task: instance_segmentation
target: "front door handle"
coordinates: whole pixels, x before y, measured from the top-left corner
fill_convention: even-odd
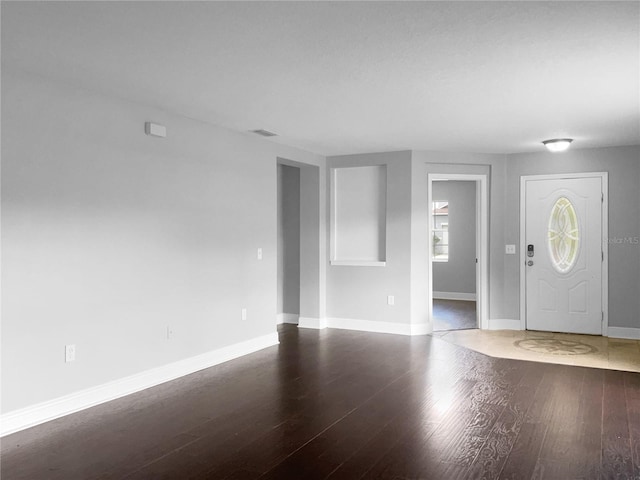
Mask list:
[[[534,262],[531,260],[530,259],[527,263],[528,266],[533,266]]]

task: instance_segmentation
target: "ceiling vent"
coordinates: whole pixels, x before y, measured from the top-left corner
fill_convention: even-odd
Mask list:
[[[270,137],[277,136],[277,134],[263,129],[259,129],[255,130],[252,130],[251,132],[264,137]]]

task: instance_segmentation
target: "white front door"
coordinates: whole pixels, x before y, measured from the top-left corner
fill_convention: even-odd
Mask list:
[[[586,178],[528,179],[523,183],[525,190],[525,233],[526,329],[538,330],[602,335],[603,331],[603,207],[603,180],[600,176]]]

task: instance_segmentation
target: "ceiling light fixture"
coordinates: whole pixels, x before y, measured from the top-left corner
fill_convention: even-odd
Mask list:
[[[563,138],[559,139],[552,139],[546,140],[542,142],[550,152],[559,152],[566,151],[569,147],[573,139],[567,138]]]
[[[264,137],[270,137],[277,136],[277,134],[263,129],[259,129],[255,130],[251,130],[251,132]]]

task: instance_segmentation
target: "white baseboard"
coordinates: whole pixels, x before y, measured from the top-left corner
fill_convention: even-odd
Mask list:
[[[607,336],[611,338],[630,339],[635,339],[640,340],[640,328],[628,327],[614,327],[610,326],[607,330]],[[489,319],[489,330],[522,330],[522,328],[520,320],[514,319]]]
[[[327,328],[327,318],[302,317],[301,315],[298,320],[298,327],[301,328],[319,329],[323,329]]]
[[[422,335],[426,335],[432,332],[428,329],[428,328],[427,324],[411,324],[409,325],[410,329],[410,335],[415,336]]]
[[[406,335],[427,335],[427,324],[409,324],[363,320],[359,319],[337,318],[333,317],[327,319],[327,325],[329,328],[344,329],[380,333],[384,333]]]
[[[520,319],[489,319],[489,325],[488,330],[522,330]]]
[[[277,315],[277,324],[279,325],[284,323],[287,324],[296,324],[296,326],[299,322],[299,314],[281,313]]]
[[[640,340],[640,328],[626,327],[617,327],[609,326],[607,329],[607,336],[611,338],[630,339],[636,339]]]
[[[433,299],[453,300],[476,301],[476,293],[445,292],[441,292],[433,291]]]
[[[232,345],[133,375],[44,402],[20,409],[5,413],[0,416],[0,436],[4,436],[84,409],[110,401],[213,366],[274,345],[279,343],[277,331],[266,335]]]

